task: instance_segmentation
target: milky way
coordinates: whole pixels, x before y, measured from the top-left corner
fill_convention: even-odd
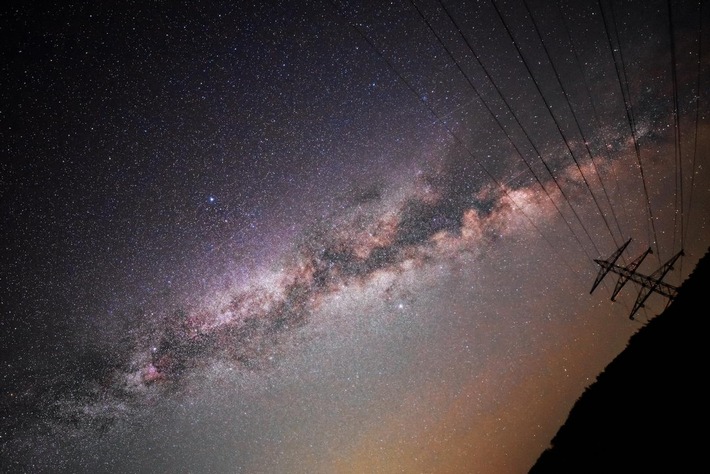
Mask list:
[[[486,241],[511,231],[510,222],[519,219],[514,210],[523,206],[539,219],[544,211],[537,202],[532,202],[528,189],[511,190],[505,199],[495,200],[495,190],[481,190],[468,196],[459,191],[453,197],[439,192],[433,187],[425,184],[420,196],[406,199],[397,212],[380,216],[365,212],[337,221],[304,243],[291,266],[271,277],[272,285],[238,290],[224,306],[168,315],[160,322],[162,333],[149,350],[150,361],[128,383],[179,382],[183,372],[197,365],[205,358],[218,356],[245,368],[259,367],[270,354],[282,336],[308,322],[311,313],[325,296],[345,290],[348,286],[364,286],[380,272],[395,273],[423,266],[447,256],[454,258],[462,251],[474,251]]]
[[[629,286],[612,305],[610,280],[589,296],[596,269],[592,258],[607,258],[623,241],[633,238],[626,260],[654,248],[641,270],[650,274],[683,245],[686,256],[668,282],[679,285],[708,246],[707,91],[707,7],[695,2],[434,2],[284,2],[145,7],[71,4],[51,10],[28,6],[3,9],[2,142],[9,159],[0,163],[2,246],[2,470],[25,472],[524,472],[544,449],[576,398],[641,325],[664,307],[665,300],[653,297],[636,322],[627,319],[636,294]]]

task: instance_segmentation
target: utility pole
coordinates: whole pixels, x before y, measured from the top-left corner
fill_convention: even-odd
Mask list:
[[[635,314],[644,304],[650,295],[654,292],[668,298],[669,302],[674,299],[677,294],[678,288],[663,282],[665,276],[673,267],[678,258],[684,255],[683,249],[675,255],[648,277],[636,271],[647,255],[653,253],[650,247],[642,254],[625,267],[615,263],[632,240],[630,239],[622,245],[606,260],[595,259],[594,261],[601,267],[591,290],[590,295],[595,290],[605,276],[610,272],[618,274],[619,278],[611,297],[613,302],[626,283],[630,280],[642,286],[630,315],[632,321]]]

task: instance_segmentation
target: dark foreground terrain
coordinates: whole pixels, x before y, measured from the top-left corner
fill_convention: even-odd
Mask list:
[[[543,452],[529,473],[683,473],[710,472],[710,456],[708,426],[708,352],[710,337],[707,330],[710,313],[710,252],[708,252],[682,286],[676,299],[666,311],[652,320],[631,338],[625,350],[612,361],[578,400],[571,411],[567,420],[552,440],[550,448]]]

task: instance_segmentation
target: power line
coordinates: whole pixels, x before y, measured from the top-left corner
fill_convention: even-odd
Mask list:
[[[511,114],[520,129],[535,152],[537,157],[541,162],[545,168],[572,212],[597,253],[600,252],[584,223],[572,204],[570,200],[547,163],[542,157],[542,155],[520,120],[491,75],[490,74],[477,53],[455,19],[453,17],[441,0],[437,0],[440,6],[454,26],[472,54],[479,66],[495,89],[507,109]]]
[[[496,0],[490,0],[504,28],[517,52],[545,106],[545,108],[552,119],[572,159],[581,175],[582,179],[599,211],[601,216],[615,243],[616,241],[606,218],[598,203],[590,185],[587,180],[573,152],[570,144],[567,138],[563,132],[560,125],[551,110],[551,106],[544,95],[539,84],[536,79],[530,67],[505,20],[495,1]]]
[[[527,0],[523,0],[523,3],[532,23],[551,67],[579,132],[586,150],[590,158],[591,164],[600,183],[616,224],[620,237],[623,237],[618,221],[608,194],[594,162],[593,155],[576,113],[575,112],[566,89],[542,36],[537,23],[528,5]],[[586,185],[590,192],[592,198],[615,244],[618,245],[616,240],[604,213],[600,206],[594,193],[570,147],[565,139],[568,149]],[[547,109],[550,115],[554,120],[561,135],[564,140],[564,135],[549,105]],[[519,55],[523,56],[518,48]],[[547,104],[545,100],[543,95],[543,100]],[[538,90],[542,94],[538,86]]]
[[[573,152],[570,144],[567,138],[563,132],[559,123],[552,112],[551,107],[544,95],[539,84],[534,76],[530,67],[505,20],[496,3],[495,0],[490,0],[504,28],[517,52],[545,106],[546,109],[553,121],[565,145],[577,168],[599,211],[602,218],[614,241],[614,236],[601,208],[598,203],[590,185],[586,179],[576,158]]]
[[[699,122],[700,94],[700,79],[702,59],[702,33],[703,5],[706,3],[702,0],[698,0],[698,34],[697,39],[698,47],[697,58],[696,81],[695,116],[695,127],[693,152],[691,174],[691,179],[689,195],[688,214],[688,218],[686,221],[686,227],[684,231],[687,234],[692,208],[694,184],[696,169],[696,159],[698,147]]]
[[[410,2],[421,18],[454,63],[459,71],[466,80],[478,99],[483,105],[500,129],[505,135],[510,142],[516,152],[533,176],[565,223],[579,245],[583,246],[571,225],[558,206],[532,167],[524,157],[521,151],[482,95],[472,81],[469,76],[463,69],[449,48],[417,5],[414,0],[410,0]]]
[[[614,14],[613,1],[611,7],[612,23],[619,48],[619,56],[621,63],[621,71],[617,61],[603,6],[602,7],[601,0],[596,0],[602,17],[605,33],[612,57],[624,104],[638,165],[644,193],[646,201],[650,225],[653,235],[652,243],[656,244],[656,256],[660,264],[661,258],[650,198],[643,168],[638,140],[636,134],[636,127],[632,104],[631,103],[623,51]],[[626,94],[624,85],[626,83]]]
[[[601,129],[602,123],[594,101],[586,72],[579,57],[578,51],[575,45],[567,19],[562,8],[562,0],[558,0],[557,3],[559,15],[561,18],[577,67],[580,71],[582,79],[595,122],[598,128]],[[600,146],[609,163],[613,161],[609,151],[606,146]],[[599,178],[608,200],[609,198],[593,159],[592,160],[595,170]],[[625,217],[628,213],[626,209],[625,200],[621,199],[621,207]],[[617,193],[619,192],[619,187],[618,180],[615,174],[612,174],[614,181]],[[617,217],[614,213],[614,218],[618,227],[619,222]],[[623,234],[619,226],[619,233],[623,236]],[[613,213],[613,206],[610,205]]]
[[[671,69],[673,96],[674,139],[675,165],[676,169],[675,192],[675,198],[676,212],[674,216],[674,228],[672,249],[675,249],[675,244],[678,216],[678,207],[680,207],[680,234],[681,240],[680,245],[682,250],[684,246],[683,230],[684,226],[683,181],[681,135],[679,112],[678,86],[675,43],[675,37],[671,1],[667,0],[670,48],[671,56]],[[678,200],[680,200],[680,206],[678,206]]]
[[[435,117],[436,121],[440,121],[446,130],[459,145],[463,148],[488,176],[502,191],[521,212],[526,218],[532,226],[543,238],[553,251],[557,252],[557,248],[553,245],[532,219],[508,192],[505,186],[477,159],[473,153],[453,131],[447,126],[445,122],[441,122],[439,116],[430,104],[421,97],[412,84],[408,81],[380,50],[368,36],[355,24],[345,19],[349,26],[355,30],[367,43],[372,49],[387,65],[428,110]],[[329,0],[339,15],[345,18],[341,12],[340,8],[333,0]],[[576,275],[576,271],[571,266],[567,265],[571,272]],[[584,250],[588,258],[591,258],[586,250]]]

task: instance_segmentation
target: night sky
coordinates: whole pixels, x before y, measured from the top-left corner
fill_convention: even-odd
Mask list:
[[[616,279],[611,276],[590,296],[597,269],[593,258],[606,258],[631,237],[623,263],[653,247],[639,271],[650,274],[682,248],[686,254],[665,281],[679,286],[710,245],[709,100],[710,5],[703,1],[427,0],[380,2],[333,1],[141,2],[61,2],[52,9],[40,2],[5,3],[1,10],[0,113],[0,356],[0,469],[4,472],[525,473],[545,448],[578,397],[643,324],[663,310],[666,300],[654,295],[632,321],[628,318],[639,288],[629,283],[615,303],[609,300]]]

